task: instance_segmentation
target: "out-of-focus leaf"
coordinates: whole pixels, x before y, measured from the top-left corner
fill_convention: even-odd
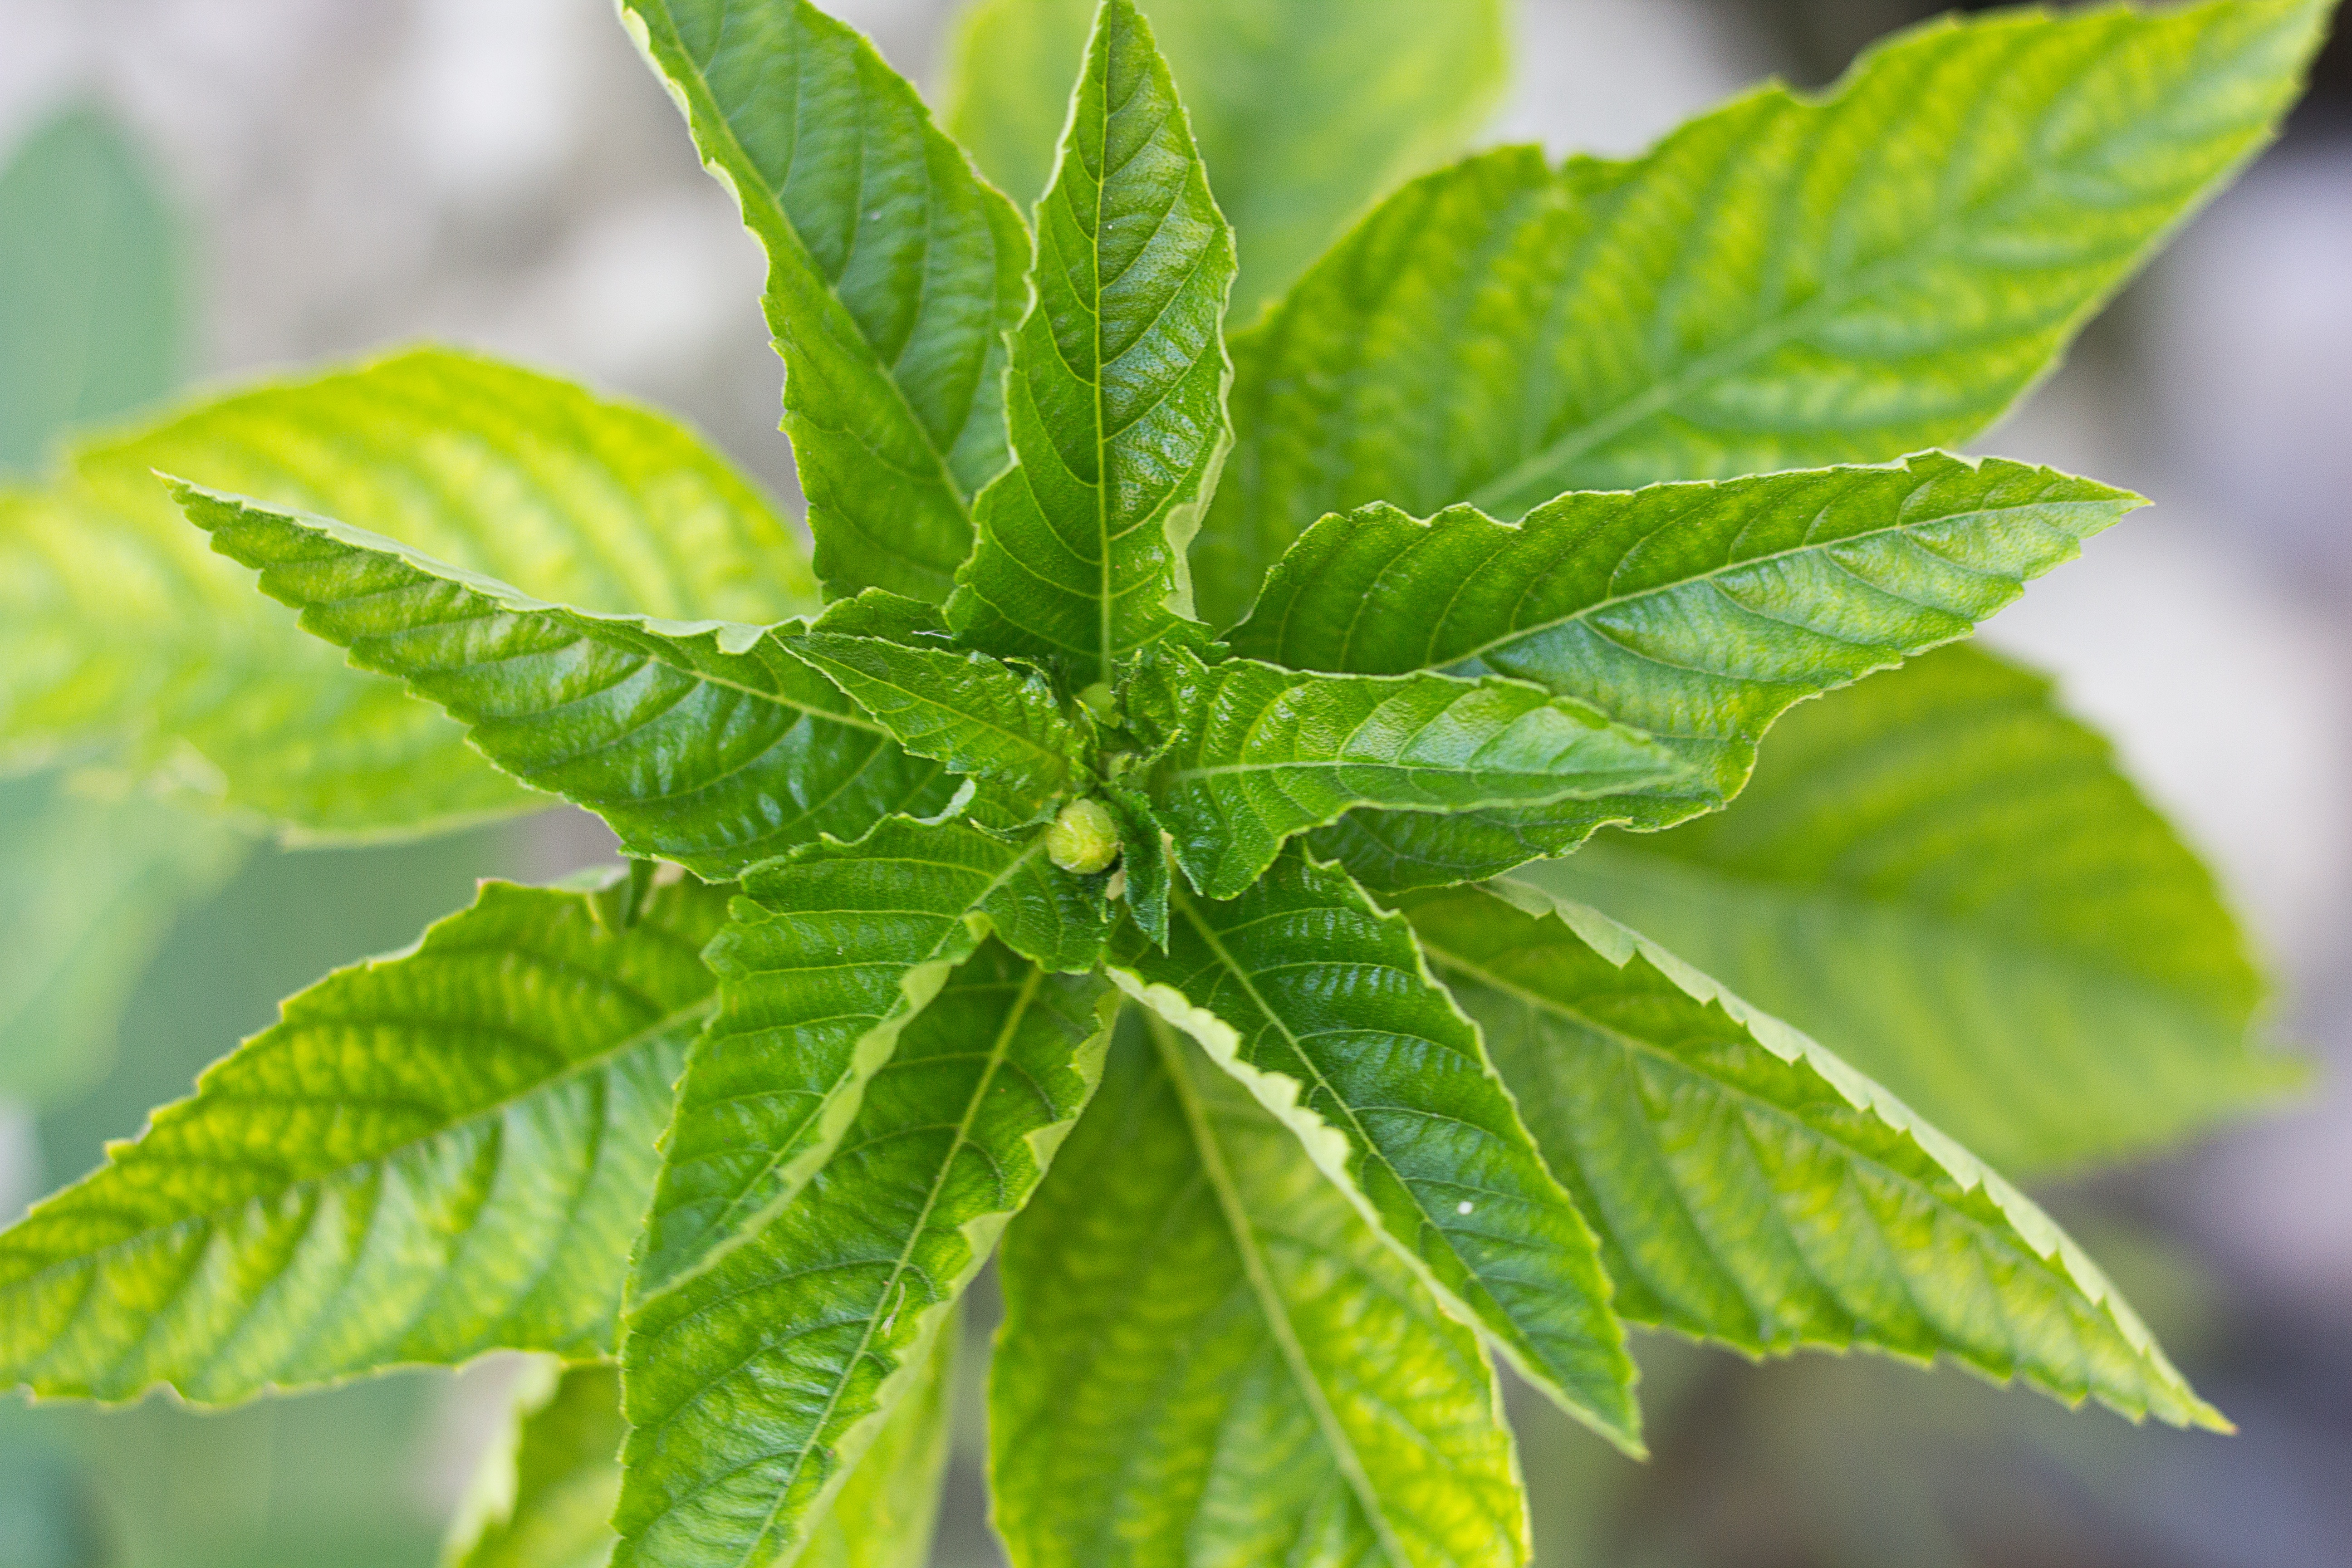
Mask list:
[[[1514,147],[1477,156],[1405,187],[1324,258],[1261,326],[1235,342],[1237,452],[1209,522],[1198,567],[1202,611],[1216,626],[1238,615],[1287,542],[1323,515],[1381,500],[1424,517],[1458,501],[1511,519],[1562,492],[1891,458],[1973,438],[2050,369],[2076,331],[2179,221],[2268,142],[2321,35],[2331,0],[2216,0],[2146,11],[2120,5],[1935,21],[1868,51],[1834,90],[1817,99],[1768,87],[1689,122],[1635,162],[1549,163],[1539,148]]]
[[[221,887],[245,857],[247,840],[226,826],[137,795],[117,798],[77,791],[62,775],[51,773],[0,784],[0,951],[8,956],[0,965],[0,1094],[40,1103],[66,1100],[101,1077],[114,1058],[116,1028],[129,994],[181,910]]]
[[[2056,709],[2048,681],[1972,648],[1949,648],[1792,711],[1775,731],[1749,785],[1727,811],[1659,835],[1603,836],[1570,858],[1521,874],[1622,920],[1822,1041],[1999,1167],[2015,1172],[2142,1152],[2245,1107],[2296,1075],[2288,1059],[2249,1051],[2249,1026],[2263,988],[2208,871],[2115,767],[2105,741]]]
[[[1366,205],[1402,181],[1460,152],[1493,109],[1508,78],[1508,20],[1502,0],[1145,0],[1144,6],[1171,67],[1219,205],[1238,233],[1241,268],[1231,303],[1232,319],[1246,321],[1295,279]],[[1025,204],[1046,187],[1063,121],[1062,106],[1078,69],[1096,0],[977,0],[961,17],[945,121],[998,186]]]

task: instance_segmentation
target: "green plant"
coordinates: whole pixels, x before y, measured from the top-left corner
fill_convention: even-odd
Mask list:
[[[1952,643],[2139,499],[2038,467],[1945,456],[2021,395],[2161,237],[2267,139],[2326,17],[2320,0],[2247,0],[1936,24],[1882,47],[1818,100],[1768,89],[1696,121],[1632,163],[1487,152],[1386,190],[1458,146],[1496,86],[1499,6],[1154,2],[1176,68],[1131,1],[982,0],[968,16],[953,123],[1034,216],[1026,224],[859,37],[803,0],[623,0],[622,11],[761,242],[814,555],[725,463],[661,417],[483,359],[436,350],[219,398],[69,455],[52,483],[4,502],[9,635],[0,735],[26,754],[75,744],[308,835],[410,833],[568,799],[611,825],[629,868],[550,889],[493,883],[407,952],[331,974],[0,1243],[0,1375],[45,1394],[121,1399],[160,1382],[201,1403],[512,1348],[556,1355],[467,1563],[908,1563],[927,1538],[959,1298],[1002,1237],[1006,1319],[990,1369],[995,1517],[1016,1562],[1521,1562],[1528,1542],[1492,1354],[1613,1443],[1640,1451],[1628,1323],[1770,1354],[1811,1344],[1935,1360],[2180,1425],[2220,1426],[2079,1247],[1928,1118],[1947,1118],[2027,1170],[2143,1148],[2269,1091],[2282,1069],[2248,1040],[2260,988],[2207,875],[2035,679]],[[1757,748],[1783,710],[1922,655],[1790,720],[1788,756]],[[1572,894],[1709,956],[1738,993]],[[1038,86],[1076,78],[1050,160]]]

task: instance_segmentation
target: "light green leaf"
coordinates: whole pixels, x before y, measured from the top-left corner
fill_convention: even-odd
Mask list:
[[[1998,1382],[2018,1377],[2072,1405],[2091,1396],[2128,1415],[2227,1429],[2227,1423],[2194,1394],[2095,1265],[2029,1200],[1834,1055],[1605,917],[1520,886],[1413,894],[1405,901],[1415,931],[1457,995],[1477,1018],[1550,1163],[1597,1225],[1623,1315],[1762,1354],[1809,1345],[1865,1348],[1925,1361],[1940,1355]]]
[[[260,571],[262,592],[301,609],[302,628],[348,650],[356,666],[399,678],[468,726],[471,742],[510,775],[602,815],[630,852],[673,860],[715,879],[826,833],[855,837],[887,813],[942,806],[953,789],[940,765],[909,757],[832,684],[783,647],[796,624],[772,629],[709,620],[682,622],[584,612],[539,600],[510,585],[433,559],[393,540],[323,517],[299,515],[174,480],[172,493],[225,555]]]
[[[550,1362],[535,1371],[518,1398],[515,1426],[486,1458],[475,1497],[443,1558],[446,1568],[605,1568],[617,1538],[608,1521],[623,1484],[619,1455],[627,1429],[621,1409],[620,1369],[610,1363],[561,1368]],[[918,1382],[895,1409],[794,1562],[793,1568],[920,1568],[927,1557],[948,1448],[950,1395],[960,1327],[952,1315],[940,1331]]]
[[[66,108],[33,129],[0,171],[0,470],[36,468],[57,436],[74,426],[114,416],[168,394],[177,381],[184,350],[187,289],[180,229],[140,152],[110,117],[92,106]]]
[[[1765,729],[1791,704],[1958,637],[2017,597],[2024,582],[2076,555],[2080,542],[2142,503],[2130,493],[2029,465],[1929,453],[1897,463],[1560,496],[1513,526],[1457,507],[1423,524],[1387,506],[1326,520],[1301,538],[1272,575],[1263,602],[1232,638],[1238,652],[1304,668],[1386,673],[1429,668],[1527,679],[1662,739],[1693,771],[1682,785],[1653,792],[1444,819],[1358,814],[1324,837],[1323,847],[1380,886],[1466,880],[1574,848],[1603,824],[1654,830],[1721,806],[1745,782]]]
[[[0,751],[35,757],[100,746],[127,767],[157,768],[308,837],[353,837],[425,829],[550,804],[499,775],[463,743],[463,731],[390,682],[354,669],[253,593],[248,575],[205,549],[153,475],[159,469],[293,510],[318,510],[556,603],[671,617],[772,621],[813,604],[813,584],[788,531],[765,500],[698,437],[656,414],[491,360],[426,348],[345,370],[229,393],[145,429],[82,448],[57,492],[0,507]]]
[[[730,920],[705,954],[720,981],[718,1014],[693,1049],[664,1147],[664,1163],[637,1258],[632,1299],[645,1300],[762,1230],[827,1159],[858,1110],[863,1087],[898,1047],[899,1034],[991,933],[1054,971],[1082,973],[1097,964],[1108,922],[1097,879],[1074,879],[1050,866],[1038,841],[1010,843],[963,821],[927,822],[890,817],[852,846],[826,839],[749,870]]]
[[[818,574],[836,595],[876,584],[938,603],[971,545],[971,500],[1007,462],[1003,402],[1005,337],[1025,306],[1029,243],[1013,205],[980,181],[963,153],[933,126],[918,95],[856,32],[803,0],[622,0],[621,16],[682,109],[707,167],[734,195],[744,222],[770,258],[765,311],[785,364],[784,420],[808,503]]]
[[[933,1338],[951,1325],[953,1304],[986,1258],[1005,1222],[1027,1199],[1097,1080],[1116,995],[1096,977],[1058,977],[993,942],[974,954],[906,1027],[889,1061],[872,1075],[856,1118],[800,1193],[712,1261],[632,1307],[624,1350],[629,1434],[614,1568],[734,1565],[792,1559],[889,1412],[918,1383]]]
[[[182,910],[223,886],[243,859],[249,841],[226,826],[137,795],[118,798],[85,792],[61,774],[50,773],[0,783],[0,952],[9,955],[0,966],[0,1096],[62,1105],[101,1078],[116,1057],[116,1031],[130,994]]]
[[[157,1111],[139,1139],[111,1145],[105,1167],[39,1205],[0,1238],[0,1385],[25,1384],[39,1394],[125,1399],[159,1382],[205,1404],[409,1363],[455,1363],[498,1347],[592,1355],[612,1350],[625,1258],[656,1174],[655,1144],[687,1047],[710,1007],[711,978],[698,952],[722,918],[722,894],[685,882],[659,890],[628,933],[606,932],[593,917],[590,894],[486,882],[473,907],[434,925],[410,952],[341,971],[285,1003],[281,1020],[203,1074],[194,1097]]]
[[[1123,927],[1109,963],[1114,981],[1191,1036],[1301,1139],[1317,1165],[1463,1317],[1489,1334],[1529,1380],[1628,1451],[1639,1451],[1631,1363],[1591,1231],[1543,1163],[1470,1023],[1429,973],[1403,919],[1380,910],[1339,868],[1314,864],[1293,847],[1245,894],[1220,904],[1176,889],[1166,952]]]
[[[1241,264],[1230,316],[1246,322],[1333,241],[1367,205],[1402,181],[1459,153],[1492,111],[1508,78],[1508,21],[1496,0],[1146,0],[1145,6],[1183,97],[1217,202],[1238,233]],[[1046,187],[1063,121],[1062,106],[1080,65],[1095,0],[979,0],[966,8],[957,32],[945,122],[999,187],[1024,202]]]
[[[1043,811],[1067,793],[1092,768],[1095,748],[1091,732],[1066,712],[1049,680],[1039,670],[1016,668],[978,652],[953,648],[941,639],[919,647],[885,637],[837,635],[820,626],[786,644],[793,653],[828,677],[912,754],[939,760],[952,773],[973,776],[1033,811]]]
[[[1173,835],[1174,854],[1195,887],[1212,900],[1236,897],[1271,864],[1288,837],[1361,806],[1437,813],[1609,796],[1652,789],[1676,795],[1690,769],[1664,743],[1610,721],[1591,706],[1525,681],[1493,678],[1468,679],[1423,672],[1395,676],[1340,676],[1304,673],[1244,658],[1209,666],[1178,647],[1149,662],[1127,691],[1130,716],[1164,757],[1156,777],[1160,816]]]
[[[1234,268],[1232,235],[1213,201],[1168,69],[1132,0],[1105,0],[1075,96],[1054,186],[1037,206],[1036,300],[1015,336],[1006,405],[1015,467],[992,483],[976,505],[977,542],[945,609],[950,627],[986,651],[1055,663],[1073,689],[1110,679],[1139,652],[1171,637],[1197,638],[1185,554],[1231,439],[1223,400],[1230,374],[1221,322]]]
[[[2247,1035],[2263,988],[2210,874],[2115,767],[2105,742],[2055,708],[2048,681],[1971,648],[1949,648],[1791,713],[1776,731],[1752,783],[1727,812],[1659,836],[1601,837],[1568,860],[1528,871],[1544,888],[1588,901],[1635,927],[1829,1046],[1987,1159],[2011,1172],[2143,1152],[2248,1105],[2294,1075],[2286,1059],[2250,1052]]]
[[[484,1458],[475,1489],[441,1559],[446,1568],[604,1568],[614,1538],[607,1522],[621,1483],[618,1453],[626,1430],[620,1413],[619,1369],[607,1362],[569,1367],[549,1361],[533,1365],[518,1389],[509,1426]]]
[[[1870,51],[1825,98],[1768,87],[1687,124],[1639,161],[1549,165],[1538,148],[1499,149],[1413,184],[1386,203],[1308,275],[1263,326],[1237,343],[1234,415],[1245,442],[1218,498],[1198,568],[1202,611],[1218,626],[1237,616],[1288,540],[1322,515],[1383,500],[1422,516],[1463,500],[1510,518],[1560,492],[1889,458],[1974,437],[2048,371],[2078,328],[2180,220],[2270,139],[2330,10],[2326,0],[2217,0],[2150,13],[2106,5],[2056,17],[2032,9],[1931,23]]]
[[[1406,1568],[1524,1563],[1529,1552],[1515,1458],[1493,1371],[1471,1330],[1455,1323],[1321,1174],[1285,1127],[1154,1021],[1158,1051],[1130,1039],[1115,1051],[1104,1085],[1033,1202],[1007,1231],[1002,1270],[1007,1312],[990,1372],[993,1519],[1020,1568],[1185,1568],[1197,1563],[1348,1563]]]

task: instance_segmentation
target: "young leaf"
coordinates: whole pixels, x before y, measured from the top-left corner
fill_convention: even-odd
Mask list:
[[[2268,141],[2321,34],[2327,0],[2213,0],[2150,13],[2118,6],[1938,20],[1870,51],[1825,98],[1766,88],[1687,124],[1639,161],[1548,165],[1538,148],[1500,149],[1417,182],[1386,203],[1306,278],[1262,327],[1237,343],[1234,412],[1244,440],[1197,562],[1202,610],[1218,626],[1240,612],[1289,539],[1321,515],[1383,500],[1423,516],[1461,500],[1510,518],[1560,492],[1861,461],[1969,440],[2048,371],[2074,332],[2177,224]]]
[[[687,882],[658,890],[628,933],[606,932],[593,917],[590,894],[487,882],[471,908],[434,925],[410,952],[339,972],[284,1004],[283,1019],[203,1074],[194,1097],[157,1111],[139,1139],[112,1145],[105,1167],[39,1205],[0,1238],[0,1385],[25,1384],[37,1394],[123,1399],[162,1382],[193,1401],[213,1404],[409,1362],[455,1363],[497,1347],[588,1355],[611,1351],[625,1258],[655,1176],[655,1145],[688,1042],[710,1008],[711,978],[698,954],[723,916],[721,894]]]
[[[1213,201],[1167,68],[1132,0],[1105,0],[1079,79],[1054,184],[1037,208],[1036,300],[1015,338],[1007,400],[1014,466],[983,491],[976,510],[978,542],[946,606],[948,623],[967,641],[993,653],[1056,662],[1074,689],[1110,679],[1138,653],[1168,638],[1196,637],[1185,555],[1231,437],[1223,401],[1230,374],[1221,322],[1234,268],[1232,235]]]
[[[1764,730],[1791,704],[1958,637],[2016,598],[2024,582],[2076,555],[2080,542],[2141,503],[2137,496],[2041,468],[1929,453],[1897,463],[1560,496],[1514,526],[1455,507],[1424,524],[1386,506],[1325,520],[1301,538],[1271,576],[1264,600],[1232,638],[1238,652],[1305,668],[1385,673],[1430,668],[1526,679],[1662,739],[1692,770],[1681,784],[1645,793],[1444,819],[1356,814],[1324,840],[1360,874],[1386,886],[1470,879],[1573,848],[1606,823],[1653,830],[1720,806],[1745,782]]]
[[[2056,709],[2048,681],[1973,648],[1955,647],[1792,712],[1775,731],[1753,780],[1728,811],[1655,837],[1602,837],[1572,858],[1527,874],[1632,924],[1828,1046],[2000,1168],[2011,1172],[2142,1152],[2248,1105],[2293,1075],[2287,1059],[2249,1052],[2247,1033],[2263,988],[2209,872],[2115,768],[2105,742]]]
[[[786,644],[793,653],[828,677],[912,754],[940,760],[951,773],[971,775],[996,788],[1022,806],[1039,812],[1070,791],[1092,766],[1092,736],[1066,715],[1050,683],[1040,671],[1017,669],[985,655],[937,644],[914,647],[887,637],[846,636],[827,632],[823,625]]]
[[[1248,892],[1222,904],[1175,890],[1169,948],[1162,953],[1125,926],[1109,960],[1113,981],[1194,1038],[1302,1140],[1316,1163],[1445,1300],[1493,1338],[1529,1380],[1628,1451],[1639,1451],[1633,1373],[1591,1230],[1543,1163],[1471,1025],[1428,973],[1402,918],[1381,910],[1340,869],[1314,863],[1293,847]]]
[[[1118,873],[1130,915],[1140,931],[1164,952],[1168,939],[1171,895],[1174,874],[1169,837],[1156,806],[1145,792],[1112,784],[1103,793],[1119,821],[1122,841]]]
[[[170,393],[182,373],[188,289],[183,235],[141,152],[111,116],[86,103],[55,113],[26,134],[0,172],[0,468],[35,469],[58,435],[75,426],[114,416]]]
[[[1096,966],[1108,920],[1099,896],[1047,863],[1040,842],[1009,843],[962,821],[922,822],[892,816],[852,846],[825,839],[748,871],[731,918],[705,954],[719,979],[719,1010],[692,1054],[664,1146],[664,1163],[636,1261],[632,1300],[645,1300],[758,1232],[805,1185],[858,1110],[863,1086],[898,1047],[899,1035],[992,931],[1053,971],[1081,973]]]
[[[1286,1128],[1154,1021],[1158,1049],[1123,1040],[1097,1095],[1033,1202],[1007,1230],[1002,1269],[1007,1311],[990,1373],[993,1520],[1022,1568],[1173,1568],[1192,1563],[1347,1563],[1412,1568],[1525,1563],[1529,1549],[1512,1446],[1493,1371],[1472,1331],[1446,1318],[1430,1294],[1318,1172]]]
[[[1482,1026],[1548,1159],[1599,1228],[1622,1315],[1764,1354],[1807,1345],[1867,1348],[1921,1361],[1945,1356],[1999,1382],[2019,1377],[2072,1405],[2089,1395],[2128,1415],[2227,1429],[2227,1423],[2193,1394],[2093,1263],[2031,1202],[1829,1051],[1598,913],[1508,884],[1411,895],[1405,906],[1425,949]]]
[[[1369,204],[1403,180],[1459,153],[1481,127],[1508,82],[1507,19],[1496,0],[1149,0],[1146,7],[1182,97],[1217,201],[1238,234],[1241,268],[1229,315],[1244,323],[1294,279]],[[1095,0],[981,0],[966,8],[957,33],[945,122],[998,187],[1024,201],[1045,188],[1063,121],[1062,107],[1080,65]]]
[[[292,514],[176,480],[172,492],[223,553],[260,571],[263,592],[302,609],[302,628],[349,650],[354,665],[398,678],[468,725],[473,744],[512,776],[602,815],[631,853],[673,860],[714,879],[826,834],[855,837],[890,812],[938,809],[953,793],[940,765],[909,757],[835,687],[785,648],[786,628],[592,614],[539,601],[509,585],[428,558],[395,542],[328,519]]]
[[[923,1358],[1006,1221],[1027,1199],[1098,1078],[1114,994],[1097,978],[1058,977],[993,942],[973,955],[905,1029],[888,1063],[874,1073],[856,1118],[800,1193],[710,1263],[632,1307],[624,1350],[629,1426],[614,1567],[792,1561],[872,1435],[919,1376]]]
[[[289,616],[257,597],[245,573],[205,549],[154,477],[156,469],[336,517],[547,600],[598,610],[769,623],[813,605],[814,585],[786,526],[763,498],[698,437],[658,415],[479,356],[426,348],[328,374],[240,390],[77,453],[69,475],[48,498],[0,508],[0,749],[34,752],[100,748],[126,767],[188,769],[179,753],[194,750],[215,794],[314,838],[425,830],[550,804],[489,768],[446,718],[303,636]]]
[[[1432,813],[1617,795],[1683,784],[1689,769],[1664,743],[1610,721],[1588,704],[1517,679],[1456,678],[1431,673],[1370,677],[1309,674],[1242,658],[1208,667],[1181,647],[1148,662],[1128,690],[1129,714],[1165,755],[1157,775],[1160,815],[1173,835],[1174,853],[1195,887],[1212,900],[1236,897],[1268,867],[1288,837],[1362,805]]]
[[[803,0],[622,0],[621,16],[679,103],[707,167],[730,192],[771,262],[764,308],[785,366],[785,424],[807,500],[818,574],[835,595],[875,584],[938,603],[971,546],[971,499],[1006,465],[1002,385],[1005,337],[1026,303],[1027,236],[1013,206],[978,179],[964,154],[933,125],[918,95],[856,31]]]
[[[117,1027],[130,995],[180,912],[224,885],[245,858],[250,840],[226,826],[138,795],[122,798],[86,795],[65,775],[47,773],[0,783],[0,1095],[44,1106],[68,1104],[102,1079],[115,1059]]]

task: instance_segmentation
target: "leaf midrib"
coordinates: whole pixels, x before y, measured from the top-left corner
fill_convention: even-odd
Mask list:
[[[1393,1568],[1406,1568],[1412,1561],[1388,1519],[1380,1494],[1317,1376],[1259,1245],[1256,1230],[1239,1191],[1168,1024],[1152,1015],[1146,1019],[1160,1065],[1172,1088],[1201,1163],[1263,1317],[1334,1461]]]
[[[370,1167],[383,1165],[430,1143],[498,1118],[519,1106],[564,1084],[611,1067],[619,1058],[656,1044],[663,1037],[709,1014],[717,1005],[715,992],[631,1034],[611,1047],[570,1063],[562,1070],[436,1127],[337,1167],[293,1178],[265,1193],[250,1194],[159,1225],[144,1227],[111,1242],[52,1261],[0,1286],[0,1291],[13,1292],[58,1271],[79,1268],[131,1247],[196,1226],[210,1225],[257,1202],[338,1180]]]

